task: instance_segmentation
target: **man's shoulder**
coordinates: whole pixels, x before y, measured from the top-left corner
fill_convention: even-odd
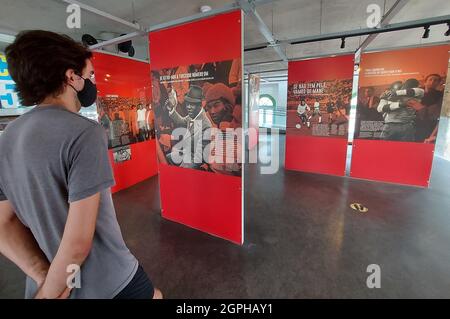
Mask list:
[[[13,122],[11,129],[15,126],[19,127],[27,126],[33,123],[42,123],[43,126],[57,130],[61,133],[70,131],[72,135],[78,135],[90,128],[95,127],[101,128],[101,126],[98,122],[85,117],[80,114],[56,107],[33,110],[23,115]]]
[[[85,126],[99,125],[97,121],[88,118],[84,116],[79,113],[72,112],[64,109],[56,109],[55,107],[54,111],[59,113],[61,117],[62,117],[72,122],[87,125]]]

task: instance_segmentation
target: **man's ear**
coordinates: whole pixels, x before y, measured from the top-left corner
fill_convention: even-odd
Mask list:
[[[73,86],[75,84],[76,76],[76,75],[73,69],[68,69],[65,74],[66,78],[66,83]]]

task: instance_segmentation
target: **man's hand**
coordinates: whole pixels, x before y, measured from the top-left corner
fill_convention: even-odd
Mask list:
[[[424,107],[420,102],[415,99],[409,99],[406,103],[407,106],[412,108],[417,111],[418,111],[424,108]]]
[[[424,143],[429,144],[434,143],[436,140],[436,136],[432,136],[428,137],[428,138],[424,140]]]
[[[380,99],[389,100],[394,96],[394,94],[391,90],[388,90],[384,91],[380,97]]]
[[[35,299],[66,299],[70,297],[71,289],[67,287],[60,296],[57,296],[56,298],[46,295],[44,287],[44,285],[40,285],[42,286],[39,286],[37,293],[34,298]]]
[[[166,108],[169,112],[173,110],[174,106],[169,100],[169,99],[165,101],[165,106]]]
[[[48,268],[44,271],[40,271],[42,272],[37,273],[35,278],[31,278],[36,282],[36,284],[39,288],[43,286],[44,283],[48,272]]]
[[[30,230],[22,224],[15,214],[10,202],[8,201],[0,201],[0,253],[2,254],[14,263],[29,277],[35,281],[38,285],[42,285],[46,277],[49,267],[49,263],[45,255],[40,248],[33,235]]]
[[[168,95],[170,103],[175,107],[178,103],[178,100],[177,93],[174,88],[170,88],[172,89],[170,90]]]
[[[87,198],[70,203],[69,211],[62,239],[56,255],[51,264],[46,278],[42,288],[42,292],[38,293],[39,296],[52,299],[67,295],[67,279],[68,277],[67,266],[73,264],[78,265],[82,265],[90,252],[94,235],[100,199],[100,192]]]

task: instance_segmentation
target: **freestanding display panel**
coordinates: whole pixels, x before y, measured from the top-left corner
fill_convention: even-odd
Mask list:
[[[99,122],[106,130],[116,185],[112,189],[113,193],[119,191],[151,177],[157,174],[156,151],[154,125],[154,114],[151,103],[151,86],[150,67],[149,63],[104,53],[95,52],[93,60],[98,91],[97,109]]]
[[[242,153],[242,68],[242,12],[239,10],[150,33],[149,36],[156,132],[159,167],[162,217],[231,241],[242,245],[243,239],[242,166],[238,160]],[[223,143],[232,148],[220,148]],[[218,155],[222,158],[223,162],[217,160]],[[211,161],[211,156],[217,156]]]
[[[288,71],[288,95],[286,135],[285,168],[289,170],[294,170],[343,176],[345,175],[346,158],[348,134],[348,127],[352,89],[352,81],[354,65],[352,54],[344,56],[289,62]]]
[[[444,86],[446,80],[450,45],[398,50],[363,54],[361,58],[355,136],[353,146],[351,172],[351,177],[410,185],[428,187],[434,152],[434,145],[437,134],[442,105]]]
[[[248,103],[249,125],[249,134],[248,132],[249,140],[249,150],[253,149],[258,143],[259,129],[259,109],[260,87],[260,77],[254,74],[250,74],[249,77],[248,93],[249,99]]]

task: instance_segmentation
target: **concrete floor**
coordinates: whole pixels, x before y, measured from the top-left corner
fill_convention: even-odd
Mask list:
[[[281,170],[275,175],[260,175],[258,165],[248,165],[246,176],[246,238],[244,246],[240,247],[219,239],[162,219],[159,213],[158,179],[153,178],[113,196],[120,224],[127,243],[152,278],[156,286],[160,287],[167,298],[450,298],[450,191],[448,185],[450,178],[450,163],[436,158],[431,189],[425,189]],[[22,273],[13,265],[0,256],[0,298],[22,298],[24,286]],[[369,264],[378,264],[381,268],[381,289],[368,289],[366,285],[367,274],[366,269]],[[353,202],[360,202],[369,208],[369,212],[360,214],[348,207]]]

